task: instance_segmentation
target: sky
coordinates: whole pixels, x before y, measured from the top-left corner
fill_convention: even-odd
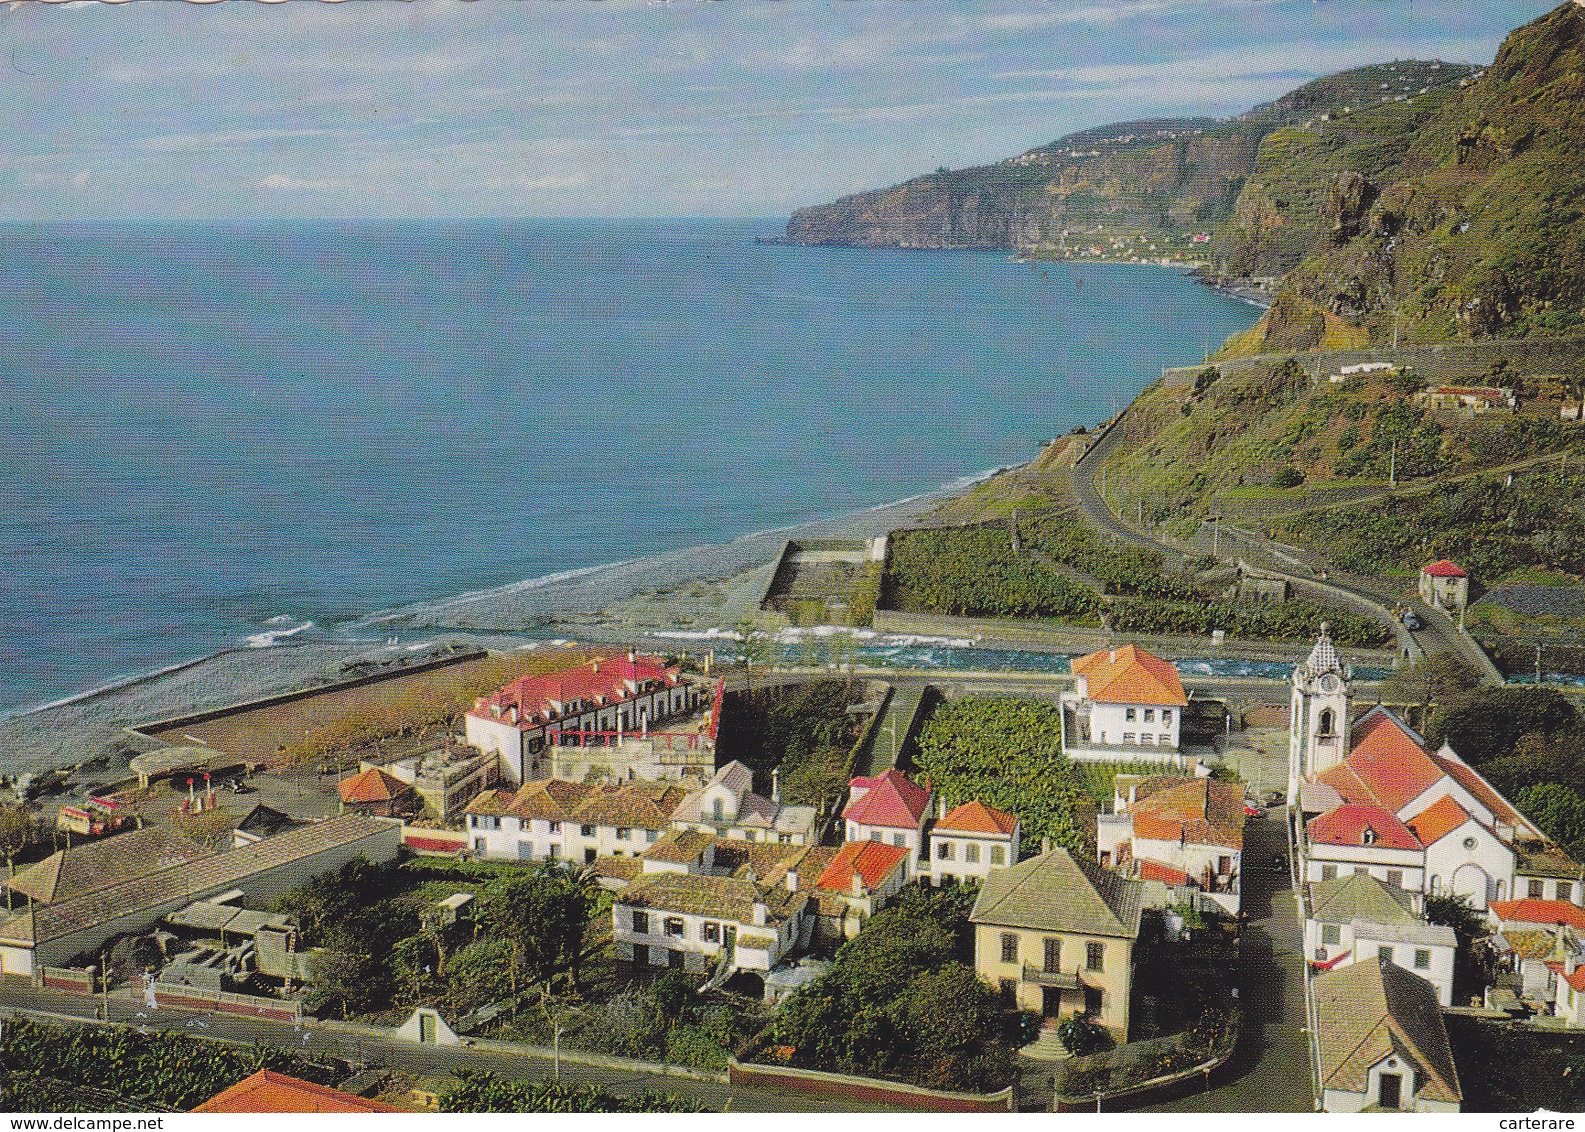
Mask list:
[[[1021,0],[979,4],[916,0],[542,0],[290,2],[142,0],[135,2],[0,5],[0,221],[393,217],[770,217],[936,169],[998,161],[1088,126],[1158,114],[1229,116],[1336,69],[1408,57],[1488,64],[1505,32],[1556,7],[1556,0]]]

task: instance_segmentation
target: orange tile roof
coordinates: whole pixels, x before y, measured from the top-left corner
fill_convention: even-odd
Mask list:
[[[1179,886],[1189,886],[1194,884],[1193,879],[1184,870],[1146,858],[1140,858],[1139,863],[1139,879],[1148,881],[1152,880]]]
[[[1498,821],[1533,831],[1538,838],[1542,832],[1512,806],[1473,769],[1460,760],[1434,754],[1430,757],[1438,767],[1490,810]]]
[[[1173,664],[1130,644],[1116,649],[1103,650],[1074,659],[1070,665],[1074,674],[1085,677],[1089,699],[1095,702],[1180,706],[1188,703],[1178,672]]]
[[[936,822],[934,828],[939,831],[990,834],[1010,837],[1017,829],[1018,819],[1012,815],[988,806],[976,799],[952,809]]]
[[[1366,715],[1354,730],[1351,750],[1345,761],[1376,803],[1395,813],[1423,793],[1443,777],[1443,771],[1405,725],[1386,710],[1374,710]],[[1328,780],[1328,784],[1344,792],[1336,783]]]
[[[1424,847],[1412,831],[1391,812],[1379,806],[1361,803],[1347,803],[1310,820],[1307,826],[1307,838],[1313,843],[1343,846],[1361,846],[1365,844],[1364,836],[1367,829],[1374,834],[1373,846],[1386,849],[1420,850]]]
[[[295,1078],[269,1070],[261,1070],[217,1094],[191,1111],[199,1112],[242,1113],[368,1113],[405,1111],[394,1106]]]
[[[1217,845],[1241,850],[1245,818],[1241,790],[1237,785],[1200,778],[1153,790],[1145,798],[1137,798],[1130,810],[1135,836],[1153,840],[1177,840],[1187,843]]]
[[[348,779],[342,780],[338,785],[341,800],[348,804],[362,804],[387,802],[399,797],[410,789],[407,785],[382,769],[374,767]]]
[[[1470,820],[1471,815],[1450,795],[1445,795],[1434,804],[1412,818],[1407,823],[1424,846],[1431,846]]]
[[[1526,899],[1492,902],[1489,908],[1500,924],[1515,923],[1531,923],[1551,926],[1566,925],[1585,932],[1585,910],[1565,901],[1532,899]]]
[[[1448,577],[1457,578],[1467,576],[1465,571],[1454,563],[1447,559],[1443,559],[1422,568],[1422,573],[1435,577]]]
[[[816,881],[816,889],[845,893],[850,890],[853,877],[856,873],[867,890],[874,890],[896,869],[901,866],[908,852],[905,848],[875,841],[852,841],[846,843],[836,857]]]
[[[512,725],[508,716],[516,711],[518,728],[531,729],[565,716],[612,706],[635,698],[651,687],[677,685],[682,675],[679,665],[667,665],[663,658],[650,656],[617,657],[599,656],[579,666],[540,676],[525,676],[505,686],[492,695],[478,699],[468,714]],[[583,707],[568,710],[575,703]]]
[[[1561,978],[1572,988],[1577,991],[1585,991],[1585,967],[1576,967],[1572,973],[1566,973],[1564,964],[1557,962],[1547,962],[1547,967]]]

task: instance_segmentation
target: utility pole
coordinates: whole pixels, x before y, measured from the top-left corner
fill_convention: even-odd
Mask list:
[[[1536,662],[1535,666],[1536,674],[1536,684],[1539,688],[1542,682],[1542,645],[1537,642],[1536,649]]]
[[[1390,459],[1390,487],[1395,488],[1396,484],[1396,450],[1397,442],[1395,439],[1392,443]]]

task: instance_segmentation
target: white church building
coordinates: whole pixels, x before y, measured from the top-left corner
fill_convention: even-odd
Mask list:
[[[1323,623],[1320,639],[1292,676],[1288,800],[1298,809],[1303,878],[1311,885],[1365,871],[1387,885],[1414,895],[1416,899],[1448,893],[1465,896],[1477,910],[1493,902],[1532,896],[1585,905],[1585,873],[1446,743],[1433,752],[1425,738],[1380,704],[1353,718],[1352,673],[1340,658]]]

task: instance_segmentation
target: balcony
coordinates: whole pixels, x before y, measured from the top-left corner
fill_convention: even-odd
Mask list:
[[[1081,986],[1077,972],[1048,971],[1026,962],[1023,967],[1023,981],[1030,984],[1067,990],[1078,990]]]

